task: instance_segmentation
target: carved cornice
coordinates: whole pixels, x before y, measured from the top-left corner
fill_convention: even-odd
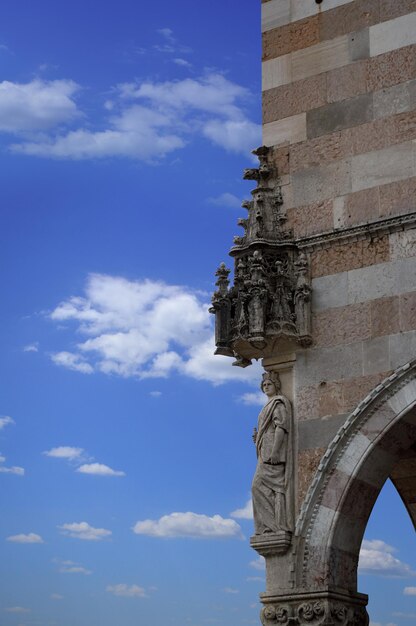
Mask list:
[[[347,228],[336,229],[315,235],[299,238],[295,240],[295,244],[302,250],[307,252],[328,247],[335,243],[337,244],[348,243],[364,239],[378,237],[410,228],[416,228],[416,212],[397,216],[390,218],[375,221]]]

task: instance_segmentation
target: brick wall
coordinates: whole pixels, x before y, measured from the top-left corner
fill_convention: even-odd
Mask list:
[[[286,224],[300,241],[307,241],[311,257],[313,297],[313,347],[297,353],[294,371],[295,411],[299,426],[300,501],[305,492],[323,451],[349,412],[390,372],[416,356],[416,230],[410,214],[416,210],[416,0],[324,0],[319,5],[313,0],[267,0],[262,2],[263,53],[263,143],[273,147],[274,159],[280,173],[287,219]],[[332,232],[334,236],[323,243],[319,241],[320,234]],[[358,228],[372,222],[372,229]]]

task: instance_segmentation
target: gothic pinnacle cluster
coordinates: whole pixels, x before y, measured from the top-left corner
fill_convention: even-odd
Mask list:
[[[310,332],[310,285],[308,261],[306,255],[299,251],[290,231],[282,229],[286,219],[282,209],[283,201],[277,170],[271,162],[271,149],[263,146],[253,151],[259,160],[259,168],[245,169],[243,179],[256,181],[257,187],[251,191],[252,199],[243,201],[242,205],[248,212],[248,217],[238,219],[238,224],[244,228],[244,236],[235,237],[230,254],[234,259],[234,283],[230,288],[229,271],[223,262],[217,270],[217,290],[213,293],[211,311],[216,317],[216,354],[235,357],[234,365],[245,367],[251,364],[251,359],[265,357],[279,349],[285,349],[294,344],[309,345],[311,341]]]

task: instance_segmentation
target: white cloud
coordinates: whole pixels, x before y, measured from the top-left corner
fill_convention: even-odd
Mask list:
[[[251,576],[246,578],[246,580],[249,582],[263,582],[265,580],[264,577],[258,576]]]
[[[145,589],[135,584],[129,585],[121,583],[122,584],[110,585],[106,586],[106,591],[113,594],[117,596],[126,597],[146,597]]]
[[[407,595],[416,596],[416,587],[405,587],[403,591],[404,595]]]
[[[162,392],[158,391],[150,391],[149,394],[151,397],[160,397],[162,394]]]
[[[173,30],[169,28],[160,28],[162,29],[157,29],[157,31],[156,32],[161,35],[168,41],[172,43],[176,42],[175,41],[175,39],[173,36]]]
[[[261,126],[247,119],[233,120],[235,119],[221,120],[209,120],[204,126],[203,130],[203,134],[214,143],[228,151],[247,155],[253,147],[261,144]]]
[[[264,557],[260,556],[258,558],[252,561],[251,561],[249,565],[253,568],[257,570],[265,570],[265,561]]]
[[[26,352],[38,352],[39,348],[38,349],[38,344],[37,342],[35,343],[29,344],[23,347],[23,351]]]
[[[253,519],[253,511],[252,500],[253,499],[249,498],[244,507],[236,510],[230,513],[230,516],[239,519]]]
[[[13,419],[9,416],[3,416],[1,417],[0,418],[0,430],[2,430],[6,425],[13,424],[15,423]]]
[[[233,194],[228,192],[225,192],[216,197],[210,197],[206,200],[210,204],[223,207],[224,206],[228,207],[237,208],[241,207],[241,201],[238,197]]]
[[[67,523],[58,526],[62,534],[67,536],[84,540],[94,541],[98,541],[110,536],[112,533],[112,531],[106,529],[100,528],[95,528],[91,526],[86,522],[74,523]]]
[[[238,594],[240,591],[237,589],[229,587],[222,588],[224,593],[233,594]]]
[[[64,133],[36,136],[30,140],[11,145],[9,149],[23,154],[66,159],[83,159],[117,157],[124,157],[150,162],[159,161],[169,153],[184,147],[194,137],[202,137],[230,152],[247,154],[252,147],[261,144],[261,126],[249,120],[244,107],[251,99],[251,94],[247,89],[229,80],[219,73],[211,72],[197,78],[159,82],[126,83],[119,85],[112,100],[103,103],[104,118],[100,129],[76,128]],[[78,87],[70,81],[33,81],[44,89],[68,89],[65,102],[71,104],[66,114],[69,118],[77,113],[76,106],[71,97]],[[53,117],[46,101],[37,108],[38,117],[42,112],[50,127],[68,118],[64,115]],[[175,53],[186,50],[172,44],[164,33],[165,42],[163,46],[155,46],[159,51]],[[173,60],[179,66],[190,66],[189,62],[177,55]],[[160,29],[167,33],[170,29]],[[15,126],[23,126],[22,121]]]
[[[5,609],[6,611],[10,613],[21,614],[30,612],[30,609],[25,608],[20,606],[16,606],[12,607],[9,607]]]
[[[71,460],[77,460],[84,457],[85,452],[84,452],[83,448],[67,446],[59,446],[43,452],[44,455],[49,457],[56,458]]]
[[[203,538],[228,538],[237,537],[242,538],[242,532],[240,527],[234,520],[222,518],[220,515],[209,516],[190,512],[175,512],[164,516],[157,520],[149,520],[139,521],[134,525],[133,530],[136,534],[142,534],[157,537],[180,537]]]
[[[70,574],[76,574],[91,575],[92,571],[84,567],[78,563],[74,562],[70,560],[65,560],[67,561],[62,561],[59,569],[59,573]]]
[[[60,124],[68,121],[79,115],[73,96],[79,90],[79,86],[72,80],[60,80],[48,81],[35,79],[28,83],[22,84],[6,81],[0,82],[0,131],[12,133],[24,133],[30,131],[46,130]]]
[[[4,473],[18,475],[22,476],[26,473],[25,472],[24,468],[17,466],[5,467],[7,466],[0,465],[0,473]],[[6,461],[6,457],[4,455],[0,455],[0,464],[4,463]]]
[[[260,406],[264,406],[266,399],[265,394],[260,391],[256,392],[249,392],[245,393],[239,398],[242,403],[246,405]]]
[[[91,374],[93,370],[92,366],[84,360],[82,356],[67,351],[63,351],[51,355],[52,361],[56,364],[64,367],[71,370],[86,374]]]
[[[179,58],[174,58],[173,61],[176,64],[180,66],[189,68],[192,67],[192,64],[188,61],[182,58],[177,57]]]
[[[121,471],[115,470],[106,465],[98,463],[92,463],[88,464],[84,464],[77,468],[77,472],[86,474],[104,476],[125,476],[125,472]]]
[[[54,354],[53,361],[70,369],[82,363],[84,373],[90,373],[94,370],[127,377],[167,377],[174,372],[218,384],[231,380],[253,383],[260,379],[260,364],[244,369],[232,367],[232,359],[222,356],[214,356],[213,316],[208,313],[208,303],[203,301],[198,294],[187,288],[149,280],[135,281],[113,276],[93,274],[88,277],[84,297],[74,296],[60,303],[50,314],[52,320],[59,323],[76,322],[78,332],[86,337],[85,341],[78,343],[76,354],[59,352],[66,357],[58,359]]]
[[[50,596],[51,599],[56,600],[61,600],[65,597],[63,595],[56,593],[52,593]]]
[[[369,574],[393,578],[403,578],[416,576],[416,572],[412,570],[411,566],[397,559],[393,554],[397,549],[380,540],[364,540],[360,551],[359,566],[359,572],[362,574]]]
[[[7,541],[16,543],[25,544],[35,544],[44,543],[44,541],[40,535],[35,533],[30,533],[26,534],[20,534],[14,535],[7,537]]]

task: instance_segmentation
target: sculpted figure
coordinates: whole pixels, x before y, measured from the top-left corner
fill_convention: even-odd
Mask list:
[[[292,413],[290,401],[280,393],[281,389],[280,379],[277,372],[267,372],[263,374],[261,388],[267,397],[267,401],[260,413],[258,419],[258,428],[254,430],[253,439],[256,445],[257,457],[257,466],[252,485],[252,492],[255,532],[256,535],[292,530],[292,471],[293,463],[292,430]]]

